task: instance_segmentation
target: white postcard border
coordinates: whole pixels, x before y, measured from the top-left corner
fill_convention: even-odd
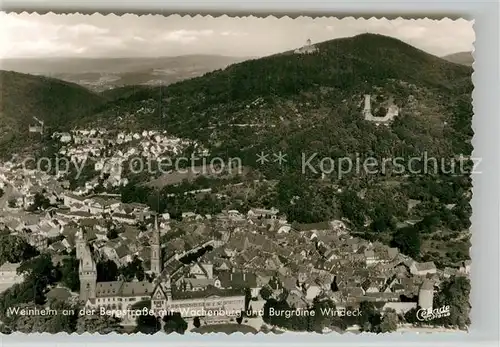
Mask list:
[[[109,0],[105,2],[96,0],[79,1],[3,0],[1,7],[4,11],[50,12],[111,13],[120,14],[133,12],[139,14],[155,13],[167,15],[173,13],[196,15],[200,14],[240,16],[253,14],[262,17],[273,14],[280,17],[286,14],[290,17],[303,16],[337,16],[404,18],[463,18],[475,20],[474,28],[476,33],[474,75],[474,112],[473,127],[475,134],[473,141],[474,151],[473,156],[482,158],[482,173],[473,177],[472,249],[471,329],[469,333],[439,333],[425,334],[407,333],[401,334],[319,335],[308,333],[288,333],[281,335],[264,334],[244,336],[240,333],[228,336],[224,334],[196,335],[158,334],[154,336],[138,335],[95,335],[39,334],[25,335],[21,333],[0,336],[0,346],[18,346],[35,345],[40,347],[63,344],[69,346],[99,345],[116,346],[136,346],[143,342],[149,345],[179,345],[218,346],[239,344],[265,346],[318,345],[395,346],[410,345],[457,346],[482,343],[498,346],[499,330],[499,223],[500,219],[499,120],[500,110],[499,63],[499,4],[493,1],[487,2],[427,1],[382,1],[359,0],[350,3],[330,0],[316,0],[312,2],[295,2],[275,0],[247,2],[235,1],[201,1]]]

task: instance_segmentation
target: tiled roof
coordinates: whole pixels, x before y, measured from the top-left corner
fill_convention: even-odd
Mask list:
[[[116,253],[119,258],[120,259],[126,256],[131,254],[131,252],[127,245],[122,245],[115,249]]]
[[[221,283],[222,287],[227,288],[253,288],[257,287],[257,278],[254,273],[236,272],[225,271],[221,271],[218,276]]]
[[[436,269],[434,262],[427,262],[421,263],[415,262],[415,266],[418,271],[424,271]]]
[[[205,287],[212,285],[213,286],[215,282],[215,280],[214,279],[200,278],[186,278],[183,280],[187,283],[186,284],[193,286],[194,288]]]
[[[96,297],[103,297],[118,296],[122,295],[120,291],[123,284],[123,282],[121,281],[112,281],[110,282],[98,282],[96,285]]]
[[[152,283],[150,283],[146,281],[142,281],[140,282],[124,282],[122,289],[122,296],[130,296],[151,295],[152,293],[153,287]]]

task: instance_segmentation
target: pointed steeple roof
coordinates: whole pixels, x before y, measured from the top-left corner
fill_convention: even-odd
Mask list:
[[[155,245],[159,245],[160,243],[160,231],[158,219],[158,215],[156,213],[155,217],[154,228],[151,240],[151,243]]]

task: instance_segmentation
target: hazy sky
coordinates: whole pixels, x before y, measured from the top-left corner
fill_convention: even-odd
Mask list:
[[[8,14],[0,12],[0,58],[29,57],[125,57],[148,56],[173,56],[189,54],[218,54],[232,56],[263,56],[295,48],[303,45],[308,38],[316,42],[368,32],[378,33],[395,37],[426,51],[439,56],[462,51],[472,51],[475,37],[471,22],[464,20],[453,21],[449,20],[436,21],[427,19],[417,20],[379,20],[371,19],[367,20],[324,18],[314,19],[305,17],[277,19],[273,17],[265,18],[248,17],[241,19],[224,16],[220,17],[143,16],[127,15],[120,17],[113,15],[66,15]]]

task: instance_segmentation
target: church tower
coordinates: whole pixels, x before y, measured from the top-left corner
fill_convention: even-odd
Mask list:
[[[167,302],[171,302],[172,300],[172,288],[170,276],[168,273],[167,276],[165,286],[165,292],[167,300]]]
[[[81,227],[75,235],[76,242],[75,240],[76,246],[76,257],[78,260],[82,259],[84,252],[86,244],[82,228]]]
[[[158,276],[160,275],[161,271],[161,258],[160,233],[158,221],[158,217],[156,214],[155,219],[155,225],[151,241],[151,272]]]
[[[96,297],[96,293],[97,271],[96,264],[94,260],[89,246],[86,243],[81,252],[79,262],[79,268],[80,290],[80,300],[85,302],[89,299],[93,299]]]

